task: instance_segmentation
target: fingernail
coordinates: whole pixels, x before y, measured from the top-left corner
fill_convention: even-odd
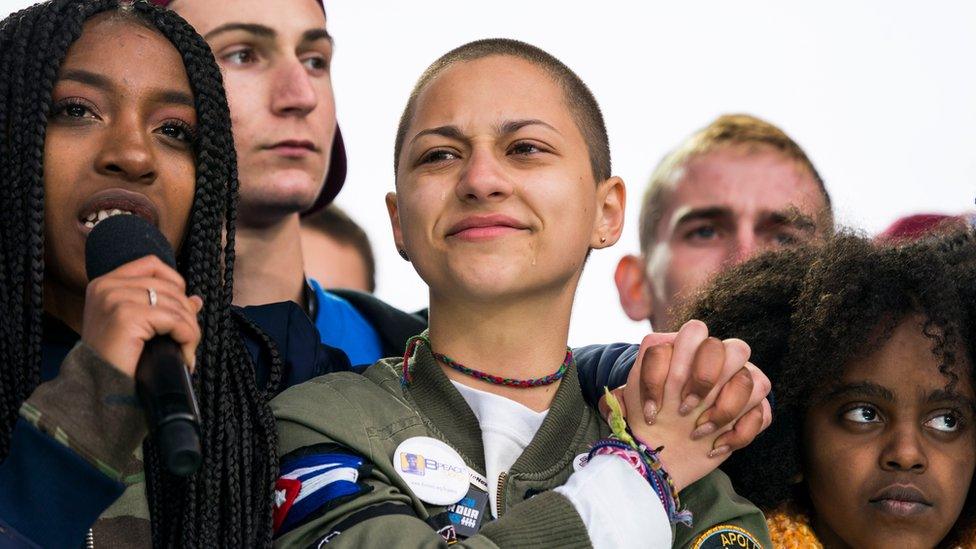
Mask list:
[[[656,420],[656,418],[658,411],[656,404],[652,401],[647,401],[644,406],[644,412],[645,422],[649,425],[653,424]]]
[[[690,413],[700,402],[700,398],[695,395],[690,394],[686,396],[679,409],[679,415],[684,416]]]
[[[692,433],[691,436],[692,440],[697,440],[713,433],[716,429],[716,425],[711,422],[707,422],[697,427]]]
[[[712,450],[708,453],[708,458],[714,458],[719,457],[730,452],[730,446],[726,445],[723,445],[719,447]]]

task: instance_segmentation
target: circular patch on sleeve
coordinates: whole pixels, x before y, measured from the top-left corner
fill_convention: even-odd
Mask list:
[[[711,528],[699,536],[691,545],[691,549],[763,549],[762,546],[750,532],[738,526],[727,524],[723,524]]]

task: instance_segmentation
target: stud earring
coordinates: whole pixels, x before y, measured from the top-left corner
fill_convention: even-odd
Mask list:
[[[409,258],[406,253],[404,249],[399,249],[397,250],[401,258],[409,262]]]

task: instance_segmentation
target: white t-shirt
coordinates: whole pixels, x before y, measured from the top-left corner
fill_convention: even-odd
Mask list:
[[[571,475],[565,484],[554,489],[571,501],[586,526],[594,548],[645,547],[670,547],[672,543],[672,530],[664,509],[649,483],[623,460],[615,456],[596,456],[585,467]],[[509,470],[531,441],[549,411],[538,412],[505,397],[470,387],[451,380],[479,421],[482,433],[491,512],[495,517],[499,474]]]

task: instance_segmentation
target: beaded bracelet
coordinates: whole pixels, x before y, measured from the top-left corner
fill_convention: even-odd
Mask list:
[[[602,439],[593,444],[588,459],[596,455],[610,454],[619,456],[627,460],[649,483],[659,498],[671,523],[680,523],[690,526],[692,522],[692,513],[687,510],[680,511],[680,500],[671,478],[658,455],[663,448],[654,449],[633,435],[626,425],[619,402],[609,391],[605,390],[607,398],[607,403],[611,410],[609,420],[612,433],[611,438]],[[635,464],[634,457],[641,462],[641,467]]]

